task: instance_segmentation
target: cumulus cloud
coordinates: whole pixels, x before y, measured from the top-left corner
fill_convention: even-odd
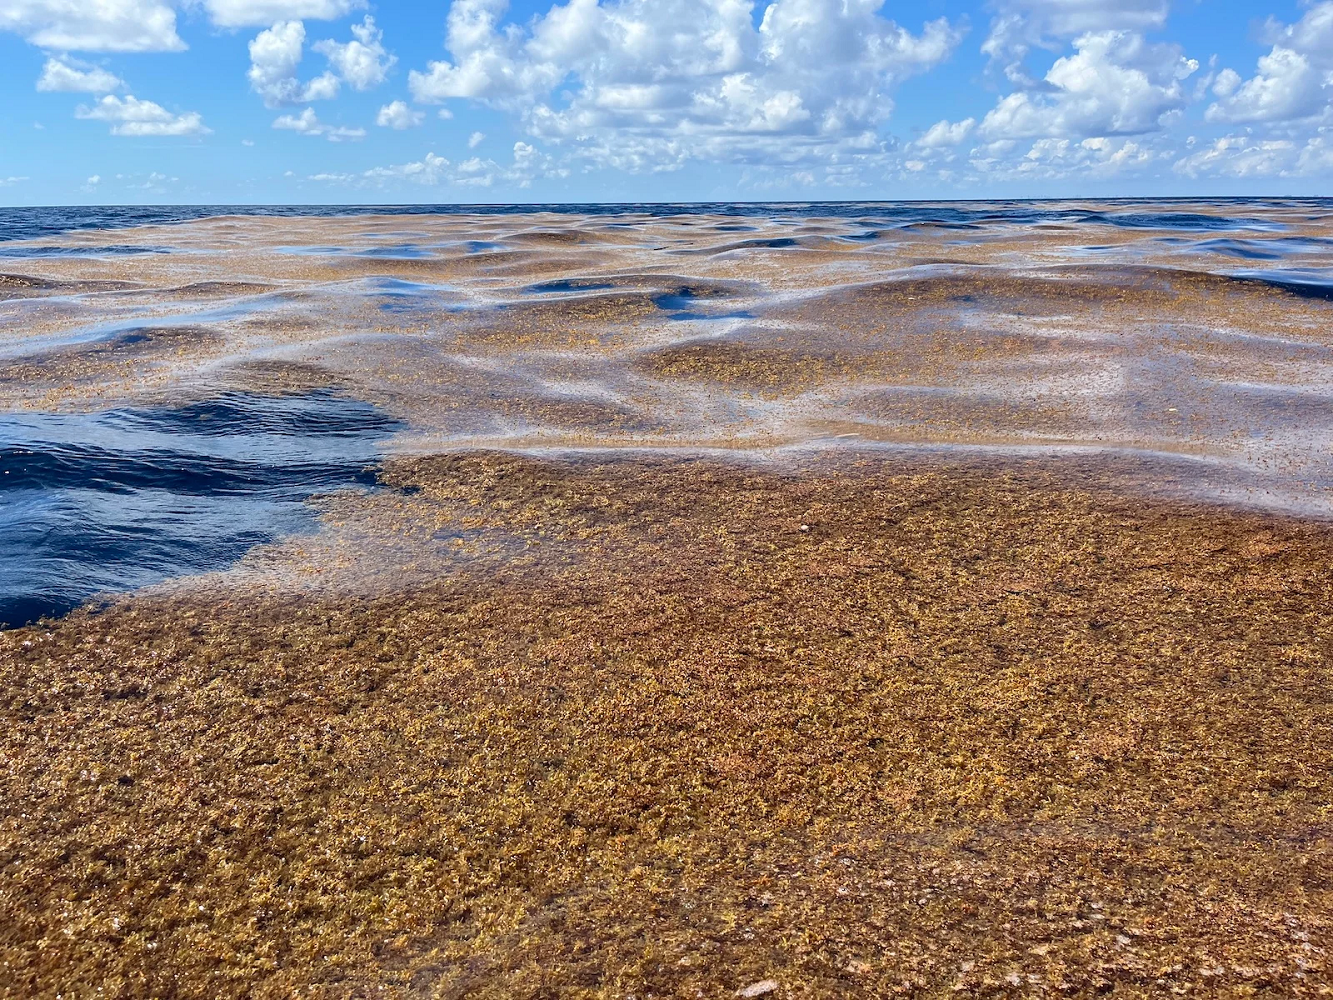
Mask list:
[[[247,75],[253,90],[262,97],[267,107],[292,106],[336,97],[344,80],[357,90],[365,90],[382,82],[396,59],[383,48],[381,31],[375,27],[373,18],[367,16],[361,24],[352,26],[353,41],[341,44],[331,39],[317,42],[312,48],[326,57],[331,67],[322,74],[304,83],[298,79],[297,71],[302,60],[306,37],[305,27],[300,20],[280,21],[258,34],[249,44],[251,64]]]
[[[1297,157],[1296,144],[1289,140],[1259,140],[1249,136],[1231,135],[1219,138],[1202,149],[1177,161],[1173,166],[1176,172],[1192,177],[1209,174],[1239,178],[1274,175],[1284,173]]]
[[[283,115],[276,119],[271,126],[276,129],[297,131],[301,135],[321,136],[333,142],[363,139],[366,134],[365,129],[334,126],[329,125],[319,120],[313,108],[307,107],[298,115]]]
[[[111,134],[121,136],[183,136],[207,134],[212,130],[205,127],[198,112],[174,114],[152,101],[140,100],[131,95],[122,98],[108,94],[92,106],[81,106],[75,111],[76,118],[112,122]]]
[[[272,127],[278,129],[294,130],[303,134],[321,134],[322,127],[313,109],[308,107],[299,115],[282,115],[274,121]]]
[[[68,92],[103,94],[124,88],[124,82],[107,70],[64,58],[47,58],[42,73],[36,84],[37,91]]]
[[[166,191],[166,183],[174,184],[179,182],[179,177],[170,176],[154,171],[149,173],[143,183],[126,183],[127,188],[158,192]],[[133,177],[143,175],[133,175],[129,177],[117,174],[117,180],[131,181]]]
[[[1098,137],[1075,139],[1046,137],[1025,146],[1009,140],[985,144],[973,150],[970,165],[981,178],[1011,181],[1047,181],[1063,179],[1073,175],[1103,179],[1126,175],[1148,167],[1161,158],[1158,152],[1133,139]]]
[[[1144,30],[1165,25],[1169,9],[1169,0],[1117,0],[1113,4],[1102,0],[999,0],[994,6],[997,12],[997,21],[1017,17],[1024,21],[1027,36],[1034,39],[1067,39],[1090,31],[1111,30]]]
[[[247,74],[252,90],[260,96],[269,108],[335,98],[340,88],[339,78],[330,71],[302,84],[295,74],[302,58],[305,39],[304,25],[299,21],[282,21],[259,33],[249,44],[251,65]]]
[[[1298,157],[1296,172],[1302,176],[1325,175],[1333,171],[1333,139],[1324,134],[1320,134],[1309,139]]]
[[[422,159],[401,164],[372,168],[359,174],[325,173],[310,175],[307,180],[365,187],[383,187],[404,183],[432,187],[442,186],[484,188],[505,184],[526,188],[539,177],[565,177],[568,173],[567,169],[557,166],[551,157],[529,144],[520,141],[514,144],[512,159],[509,163],[500,163],[495,160],[472,157],[457,163],[429,151]]]
[[[448,159],[435,155],[432,150],[422,160],[394,166],[374,168],[365,172],[364,179],[373,180],[406,180],[426,186],[436,186],[446,179],[451,163]]]
[[[1225,98],[1233,94],[1240,86],[1242,82],[1240,75],[1230,68],[1226,68],[1216,74],[1212,82],[1211,89],[1215,96]]]
[[[1207,108],[1206,119],[1216,122],[1279,122],[1333,115],[1333,0],[1313,4],[1297,24],[1283,26],[1271,21],[1268,27],[1272,48],[1258,60],[1256,74],[1243,82],[1233,70],[1228,69],[1218,76],[1219,82],[1227,73],[1227,87],[1214,93],[1221,99]]]
[[[925,132],[913,145],[919,148],[924,149],[937,149],[959,146],[971,133],[977,123],[973,117],[955,123],[944,119],[938,122]]]
[[[1144,33],[1165,26],[1170,0],[992,0],[994,17],[981,49],[1012,86],[974,128],[979,143],[968,155],[975,183],[997,178],[1041,180],[1075,176],[1110,177],[1143,170],[1173,156],[1169,133],[1188,105],[1210,86],[1227,86],[1222,74],[1208,76],[1191,89],[1184,85],[1200,68],[1177,44],[1148,42]],[[919,159],[937,164],[955,158],[946,120],[913,144]],[[1049,68],[1042,74],[1036,53],[1048,52]]]
[[[9,176],[7,177],[0,177],[0,187],[3,187],[27,181],[29,178],[25,176]]]
[[[1081,139],[1088,137],[1141,134],[1162,128],[1170,115],[1182,109],[1188,100],[1182,82],[1199,69],[1196,61],[1186,58],[1177,45],[1150,45],[1136,32],[1111,30],[1086,33],[1075,40],[1076,53],[1057,59],[1045,76],[1042,90],[1019,90],[1001,99],[982,121],[979,131],[989,139],[1044,137]]]
[[[447,20],[447,43],[451,57],[408,75],[412,95],[424,104],[464,98],[516,114],[531,136],[569,145],[597,164],[635,171],[678,168],[690,159],[752,163],[823,161],[884,154],[889,145],[879,132],[893,110],[892,91],[901,80],[933,68],[949,56],[962,34],[945,19],[930,22],[916,35],[880,14],[883,0],[773,0],[756,28],[747,0],[571,0],[520,26],[502,24],[507,0],[453,0]]]
[[[0,30],[19,34],[32,44],[57,51],[115,51],[124,52],[179,51],[187,48],[176,32],[176,15],[171,5],[159,0],[5,0],[0,5]]]
[[[361,24],[352,26],[353,41],[341,44],[327,40],[316,43],[313,49],[325,56],[334,70],[348,83],[358,90],[365,90],[384,82],[389,69],[396,61],[396,57],[388,54],[382,43],[382,31],[376,28],[373,17],[367,15]]]
[[[1000,66],[1008,78],[1021,86],[1035,85],[1023,65],[1023,59],[1035,48],[1057,51],[1068,41],[1082,34],[1101,31],[1142,31],[1163,26],[1168,13],[1169,0],[1021,0],[996,0],[993,6],[996,13],[981,50],[991,58],[992,66]]]
[[[1173,168],[1177,173],[1193,178],[1204,176],[1228,178],[1306,177],[1326,174],[1333,169],[1333,141],[1321,133],[1303,140],[1286,138],[1262,138],[1247,134],[1230,134],[1217,139],[1195,152],[1178,160]]]
[[[302,20],[332,20],[337,19],[365,6],[364,0],[203,0],[212,22],[223,27],[254,27],[272,24],[279,21]]]
[[[397,100],[380,108],[375,121],[378,126],[402,130],[420,125],[424,119],[424,113],[412,110],[403,100]]]
[[[468,142],[468,147],[473,150],[485,140],[485,134],[479,131],[474,131],[469,137]]]

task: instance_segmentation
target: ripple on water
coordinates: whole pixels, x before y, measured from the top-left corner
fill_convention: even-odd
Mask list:
[[[1278,231],[1285,229],[1285,225],[1274,221],[1259,218],[1170,211],[1155,211],[1151,212],[1093,212],[1071,221],[1107,224],[1118,228],[1135,229],[1169,229],[1181,231],[1208,232],[1243,230]]]
[[[0,243],[0,257],[6,258],[31,259],[71,257],[94,257],[127,256],[150,254],[166,254],[175,252],[172,248],[165,246],[118,244],[106,245],[61,246],[57,245],[37,245],[5,246]]]
[[[0,520],[7,526],[0,538],[0,627],[11,627],[65,612],[100,593],[130,590],[172,577],[224,568],[252,547],[286,534],[312,530],[315,514],[305,502],[314,494],[373,485],[378,443],[398,427],[394,421],[370,405],[327,389],[277,397],[235,392],[174,407],[127,408],[88,414],[27,413],[0,415]]]
[[[1233,272],[1232,277],[1263,284],[1303,298],[1333,301],[1333,272],[1320,270],[1298,269],[1268,270],[1258,269]]]
[[[754,319],[754,313],[743,309],[716,309],[717,297],[701,294],[691,288],[682,288],[675,291],[655,296],[652,301],[657,308],[670,314],[669,318],[677,321],[708,320]]]
[[[638,221],[609,223],[630,229],[644,220],[671,219],[695,215],[728,216],[769,220],[823,218],[864,221],[867,226],[908,228],[919,225],[947,228],[1055,223],[1103,223],[1121,228],[1214,231],[1249,229],[1277,231],[1288,227],[1272,220],[1235,215],[1239,203],[1230,199],[1165,200],[1111,202],[1107,209],[1088,208],[1077,202],[1047,201],[1001,201],[966,203],[882,202],[815,203],[635,203],[475,205],[209,206],[137,206],[0,208],[0,241],[38,239],[76,230],[122,228],[209,219],[231,219],[253,216],[280,218],[461,215],[498,217],[536,213],[599,217],[634,216]],[[1244,201],[1249,210],[1276,205],[1311,216],[1327,211],[1328,199],[1293,199],[1275,203]],[[347,252],[345,248],[329,248],[329,252]]]
[[[1229,239],[1215,239],[1201,242],[1196,245],[1199,250],[1248,260],[1267,261],[1279,260],[1285,255],[1282,251],[1270,245],[1268,241],[1260,241]]]
[[[381,311],[395,313],[420,312],[462,312],[466,307],[463,297],[451,286],[424,283],[395,278],[378,277],[366,280],[365,285],[379,299],[378,306]]]
[[[574,294],[595,291],[609,290],[617,287],[612,283],[591,279],[561,279],[541,282],[528,286],[526,291],[531,294]]]

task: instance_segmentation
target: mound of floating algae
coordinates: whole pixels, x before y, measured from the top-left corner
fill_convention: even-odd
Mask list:
[[[376,585],[291,589],[226,577],[198,587],[142,594],[0,637],[0,994],[9,997],[728,997],[750,987],[774,997],[923,996],[1325,996],[1333,889],[1333,540],[1328,526],[1130,495],[1113,466],[819,459],[796,471],[683,458],[560,461],[473,452],[391,463],[392,518],[371,498],[345,502],[372,562],[404,523],[430,524],[440,536],[505,538],[436,574],[375,575]]]

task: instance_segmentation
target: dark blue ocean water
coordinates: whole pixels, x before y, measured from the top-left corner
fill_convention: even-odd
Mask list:
[[[114,409],[88,414],[0,413],[0,627],[15,626],[65,612],[103,591],[121,591],[227,565],[254,546],[285,534],[313,530],[316,514],[306,502],[314,494],[373,485],[378,442],[393,432],[397,424],[369,405],[326,390],[284,397],[235,392],[173,406]]]
[[[639,215],[654,218],[707,214],[769,219],[839,218],[887,228],[922,226],[967,229],[1005,223],[1017,224],[1060,223],[1072,225],[1105,225],[1132,229],[1163,228],[1199,232],[1276,228],[1272,222],[1250,213],[1276,208],[1324,214],[1333,211],[1333,199],[1113,199],[1096,201],[854,202],[744,202],[645,204],[621,203],[493,205],[426,204],[418,205],[252,206],[230,205],[59,207],[0,208],[0,241],[41,239],[79,230],[112,229],[190,221],[220,216],[333,217],[372,215],[512,215],[541,212],[579,216]],[[1200,204],[1222,209],[1221,215],[1196,211]],[[122,249],[143,253],[142,247]]]

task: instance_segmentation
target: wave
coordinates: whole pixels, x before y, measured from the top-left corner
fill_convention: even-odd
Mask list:
[[[393,432],[398,423],[371,406],[332,391],[318,390],[290,397],[237,393],[170,406],[123,408],[85,414],[21,413],[0,416],[0,587],[0,627],[15,626],[69,610],[101,592],[127,590],[177,576],[222,568],[258,545],[281,535],[313,529],[315,512],[304,503],[314,494],[373,486],[378,442]]]

